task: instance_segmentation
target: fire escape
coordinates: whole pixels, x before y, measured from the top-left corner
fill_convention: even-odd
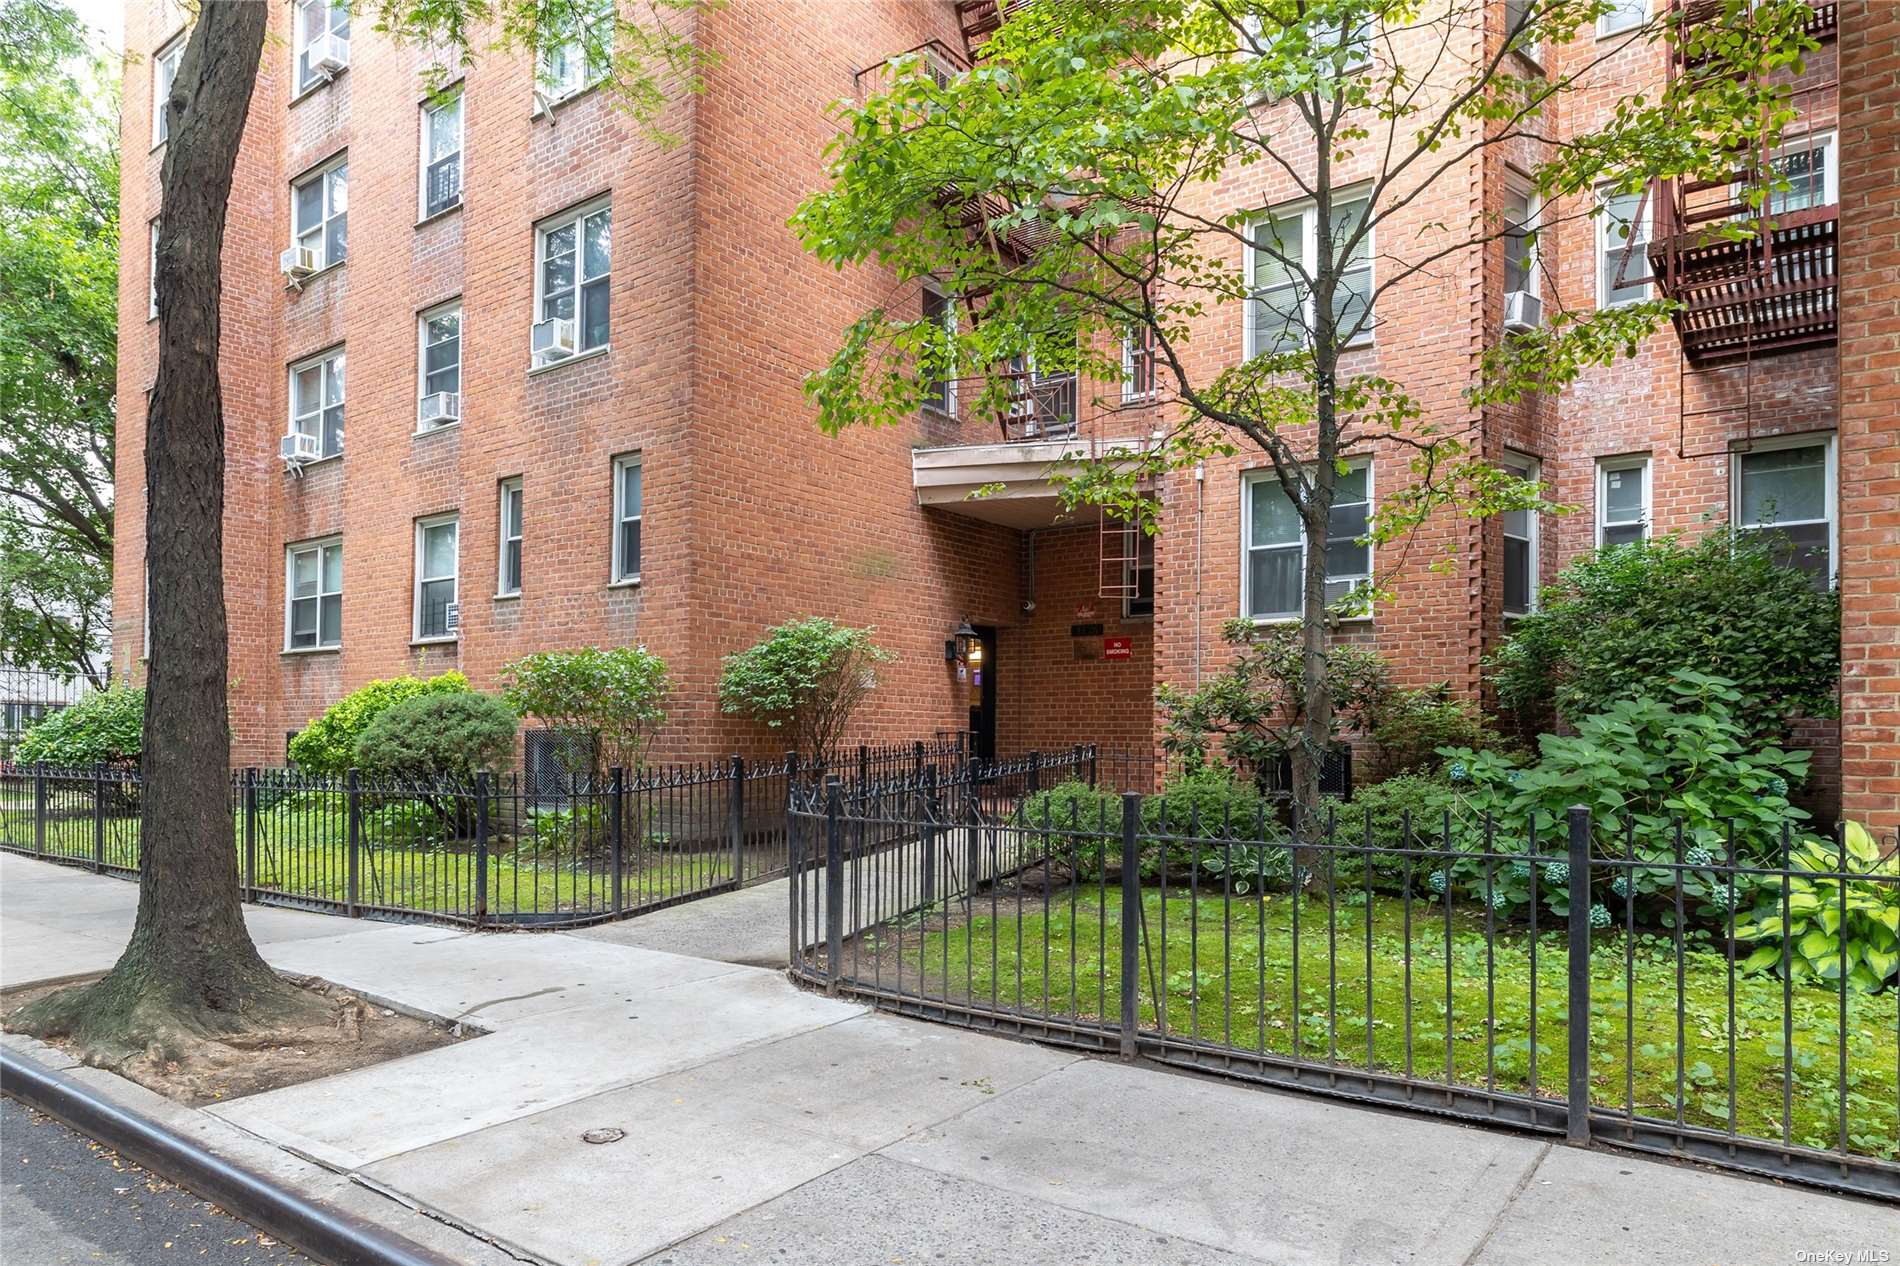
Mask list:
[[[1736,156],[1735,168],[1717,179],[1660,181],[1654,191],[1657,233],[1644,249],[1650,276],[1661,295],[1681,305],[1672,318],[1680,342],[1678,456],[1719,456],[1754,439],[1765,387],[1775,378],[1778,353],[1837,344],[1839,211],[1837,149],[1830,139],[1838,118],[1838,71],[1824,74],[1806,73],[1790,85],[1796,119],[1771,146],[1765,124],[1758,143]],[[1717,73],[1688,52],[1695,27],[1720,20],[1721,0],[1671,0],[1671,20],[1678,24],[1667,72],[1673,82]],[[1837,5],[1833,0],[1812,0],[1807,33],[1824,44],[1836,37]]]

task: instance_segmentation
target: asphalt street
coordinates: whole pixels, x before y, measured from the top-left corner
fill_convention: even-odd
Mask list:
[[[8,1266],[148,1266],[170,1262],[233,1266],[309,1261],[300,1254],[59,1123],[7,1099],[0,1099],[0,1163],[5,1165],[6,1181],[0,1192],[0,1259]]]

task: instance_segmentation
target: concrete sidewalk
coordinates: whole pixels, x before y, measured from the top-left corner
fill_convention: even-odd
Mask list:
[[[203,1111],[153,1101],[154,1097],[91,1069],[79,1073],[237,1158],[472,1262],[1794,1263],[1799,1252],[1900,1246],[1900,1210],[1617,1155],[1574,1151],[1524,1137],[1182,1077],[866,1012],[792,988],[780,972],[620,943],[641,936],[680,936],[741,910],[760,890],[699,903],[706,908],[670,932],[639,920],[599,934],[476,934],[276,911],[251,911],[265,954],[277,967],[316,974],[407,1008],[459,1019],[490,1031],[487,1037]],[[0,984],[98,969],[124,938],[136,891],[123,882],[0,855]],[[615,1128],[624,1139],[592,1145],[582,1135]]]

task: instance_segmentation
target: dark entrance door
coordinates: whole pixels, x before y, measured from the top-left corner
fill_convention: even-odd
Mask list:
[[[978,636],[979,656],[973,656],[970,664],[969,699],[969,722],[973,755],[982,759],[994,759],[996,755],[997,680],[996,629],[992,626],[973,626]]]

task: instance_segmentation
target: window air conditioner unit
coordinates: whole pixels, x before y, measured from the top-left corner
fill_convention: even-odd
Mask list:
[[[282,252],[280,259],[280,272],[293,279],[300,279],[314,273],[318,268],[317,254],[313,248],[302,246],[294,246]]]
[[[293,432],[282,437],[280,444],[280,455],[287,464],[295,466],[321,459],[321,443],[318,436],[299,432]]]
[[[1528,291],[1519,290],[1507,292],[1505,302],[1504,328],[1507,332],[1524,333],[1537,329],[1541,324],[1541,301],[1538,296]]]
[[[572,319],[551,319],[535,323],[532,333],[532,351],[538,362],[547,363],[573,355],[576,349],[576,322]]]
[[[422,397],[419,406],[419,425],[426,427],[446,425],[458,421],[460,397],[458,392],[435,392]]]
[[[459,629],[459,602],[449,602],[445,608],[445,630],[449,633],[457,633]]]
[[[326,34],[313,40],[308,49],[309,63],[313,70],[326,75],[334,75],[349,65],[349,41],[347,37],[330,34]]]

